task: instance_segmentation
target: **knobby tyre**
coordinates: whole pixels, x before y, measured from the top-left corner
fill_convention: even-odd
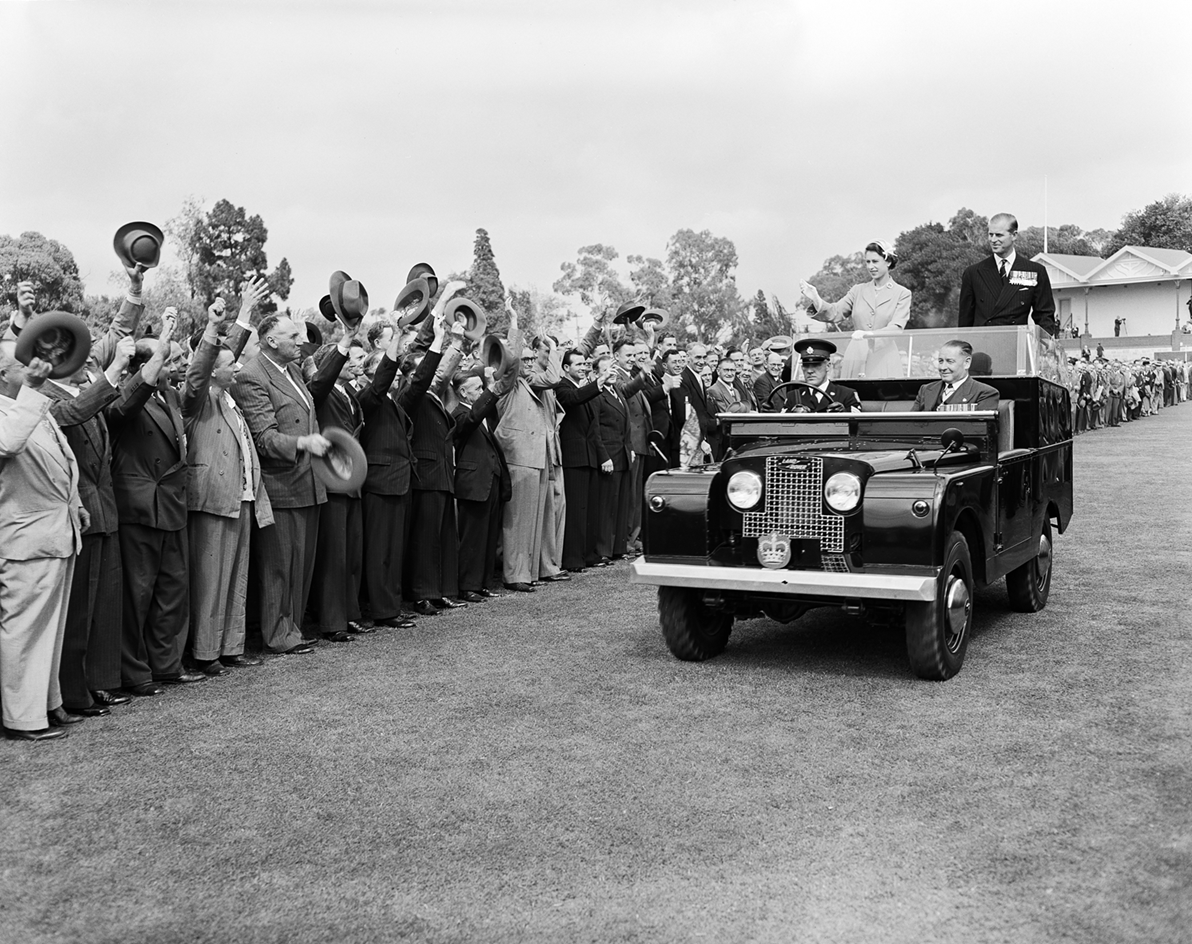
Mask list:
[[[944,564],[939,578],[935,601],[906,603],[906,640],[909,662],[916,675],[928,680],[945,680],[954,676],[962,667],[971,634],[973,593],[973,574],[969,547],[962,533],[952,532],[945,547]]]
[[[716,611],[703,604],[698,590],[673,587],[659,587],[658,604],[661,628],[669,649],[677,658],[688,661],[702,661],[718,655],[725,649],[731,630],[733,618],[730,614]]]
[[[1050,519],[1044,518],[1042,529],[1038,539],[1036,556],[1006,575],[1006,584],[1010,603],[1013,609],[1020,612],[1038,612],[1046,606],[1050,589],[1053,565],[1053,549]]]

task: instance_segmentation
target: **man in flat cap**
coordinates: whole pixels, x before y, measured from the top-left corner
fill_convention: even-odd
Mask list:
[[[853,389],[834,383],[830,378],[831,357],[837,350],[832,342],[816,338],[806,338],[794,344],[794,352],[800,358],[805,386],[792,387],[787,391],[785,406],[786,412],[860,412],[861,406],[859,396]]]

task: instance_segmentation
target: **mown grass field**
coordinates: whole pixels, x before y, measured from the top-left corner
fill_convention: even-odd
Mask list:
[[[77,727],[66,741],[37,745],[0,742],[0,942],[746,941],[913,942],[1192,941],[1192,527],[1192,404],[1076,440],[1077,517],[1058,542],[1051,605],[1034,617],[1010,613],[1002,585],[979,593],[976,630],[962,674],[947,683],[921,683],[907,671],[901,634],[823,609],[787,628],[765,620],[740,623],[724,656],[699,666],[674,661],[658,633],[653,592],[628,586],[625,566],[421,622],[416,630],[375,635],[136,702]]]

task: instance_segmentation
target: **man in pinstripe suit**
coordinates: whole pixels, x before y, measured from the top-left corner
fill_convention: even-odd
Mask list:
[[[261,460],[262,477],[273,507],[275,525],[256,531],[253,542],[261,584],[261,631],[265,646],[271,651],[284,654],[311,653],[312,647],[303,641],[300,627],[312,580],[320,507],[326,500],[326,490],[313,471],[310,457],[324,455],[331,443],[319,433],[313,399],[303,383],[298,366],[302,331],[294,321],[282,315],[269,315],[258,326],[260,349],[256,357],[241,371],[233,394],[245,417]]]

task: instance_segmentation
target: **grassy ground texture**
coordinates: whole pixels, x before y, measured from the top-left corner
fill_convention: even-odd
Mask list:
[[[1192,404],[1076,439],[1076,513],[1068,533],[1058,537],[1051,604],[1036,616],[1011,613],[1001,584],[979,593],[975,633],[963,672],[947,683],[917,682],[907,669],[901,634],[823,609],[787,627],[763,619],[738,624],[726,654],[706,664],[677,663],[660,639],[653,590],[628,586],[625,564],[554,586],[423,620],[413,632],[390,631],[133,702],[51,744],[0,743],[0,942],[740,941],[915,942],[1192,941],[1192,625],[1189,619]]]

